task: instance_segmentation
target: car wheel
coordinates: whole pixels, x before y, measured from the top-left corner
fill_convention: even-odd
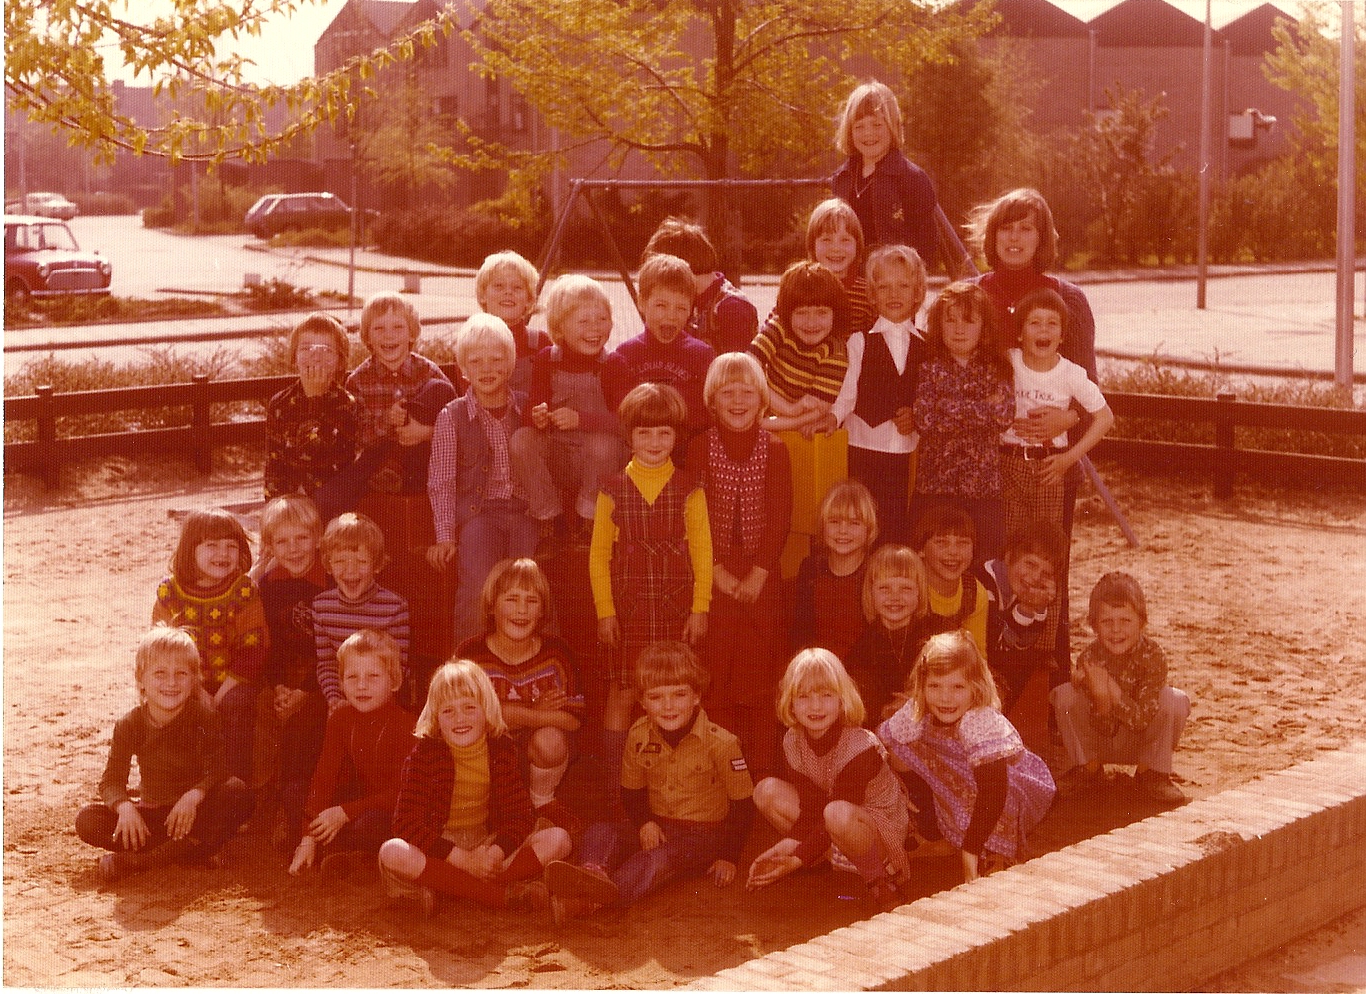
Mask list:
[[[6,301],[9,306],[19,308],[27,308],[31,300],[31,293],[26,283],[22,279],[15,277],[6,282],[5,291]]]

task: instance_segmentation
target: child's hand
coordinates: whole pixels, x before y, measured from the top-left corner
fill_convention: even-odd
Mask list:
[[[741,604],[752,604],[756,602],[769,575],[767,570],[757,566],[753,566],[743,581],[738,584],[732,596]]]
[[[335,357],[321,362],[312,359],[304,358],[300,370],[300,382],[306,396],[311,398],[320,396],[328,389],[336,372],[337,365]]]
[[[571,407],[566,406],[555,409],[549,413],[549,422],[554,428],[564,431],[577,430],[581,425],[581,420],[579,412]]]
[[[140,850],[146,843],[150,834],[148,827],[136,805],[130,799],[119,803],[117,809],[118,819],[113,835],[113,840],[121,845],[125,850],[134,851]]]
[[[829,410],[830,405],[811,394],[805,394],[797,401],[796,406],[799,412],[813,412],[820,411],[824,412]]]
[[[1052,439],[1070,430],[1081,418],[1069,408],[1046,406],[1040,406],[1030,410],[1026,416],[1016,418],[1013,428],[1016,435],[1029,444],[1050,444]]]
[[[193,828],[198,808],[204,797],[203,791],[198,788],[192,788],[184,793],[177,801],[166,818],[165,825],[168,836],[175,841],[185,838]]]
[[[598,635],[599,641],[610,648],[614,648],[620,643],[621,637],[620,624],[615,616],[598,619]]]
[[[820,418],[804,426],[800,430],[803,437],[810,439],[819,434],[828,434],[837,430],[839,426],[838,421],[833,413],[828,412]]]
[[[914,420],[913,409],[909,406],[901,406],[895,412],[892,419],[897,430],[900,434],[908,436],[914,434],[916,430]]]
[[[329,716],[346,703],[345,698],[334,698],[327,701],[328,711]]]
[[[459,868],[480,880],[490,880],[502,871],[504,855],[500,847],[493,845],[483,845],[471,850],[453,849],[446,860]]]
[[[350,819],[341,806],[332,806],[320,812],[310,824],[308,830],[308,835],[324,844],[331,843],[335,838],[341,829]]]
[[[427,547],[426,558],[430,565],[437,570],[443,570],[456,560],[458,549],[458,543],[454,541],[437,542]]]
[[[539,430],[544,430],[549,423],[549,405],[543,402],[534,406],[529,413],[532,425]]]
[[[966,851],[961,851],[961,859],[965,882],[970,882],[978,878],[979,874],[978,869],[978,856]]]
[[[647,851],[657,848],[667,837],[660,826],[655,821],[649,821],[641,826],[638,833],[641,849]]]
[[[409,423],[410,419],[409,413],[402,398],[395,400],[387,412],[386,416],[389,426],[395,429],[399,428]]]
[[[317,843],[311,835],[305,834],[300,840],[288,870],[291,875],[298,876],[306,869],[311,868],[314,864],[316,855]]]
[[[695,612],[690,614],[683,629],[682,638],[689,646],[696,648],[705,636],[708,628],[708,617],[706,613]]]
[[[737,868],[732,862],[718,858],[708,869],[707,874],[717,887],[724,887],[733,882],[736,876]]]
[[[800,868],[802,862],[794,854],[799,845],[799,840],[785,837],[757,857],[750,866],[745,888],[752,890],[766,886]]]
[[[713,565],[713,586],[721,593],[727,596],[735,597],[739,583],[732,573],[719,563]]]
[[[1044,461],[1043,468],[1039,475],[1040,482],[1048,486],[1061,484],[1068,469],[1078,461],[1069,452],[1051,455]]]
[[[1056,595],[1056,583],[1053,577],[1045,575],[1037,578],[1032,577],[1019,589],[1015,591],[1019,603],[1036,615],[1046,612],[1053,602]]]

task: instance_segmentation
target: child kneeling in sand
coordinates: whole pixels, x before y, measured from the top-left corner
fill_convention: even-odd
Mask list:
[[[710,721],[700,704],[709,682],[709,672],[693,651],[681,642],[656,642],[644,648],[636,661],[636,678],[645,715],[629,729],[621,772],[621,800],[629,822],[593,824],[583,838],[581,867],[564,862],[550,863],[546,872],[555,922],[586,914],[603,905],[630,906],[675,878],[707,876],[720,888],[735,880],[738,860],[753,821],[753,784],[736,736]]]
[[[568,833],[558,826],[534,832],[535,816],[519,765],[516,741],[507,732],[499,700],[486,672],[469,660],[451,660],[435,671],[415,730],[418,740],[403,766],[393,823],[397,837],[384,842],[379,853],[379,868],[390,897],[415,896],[428,917],[435,911],[437,894],[467,898],[487,907],[543,911],[549,903],[541,879],[544,864],[567,857],[572,845]]]
[[[222,845],[251,816],[254,796],[240,779],[228,776],[225,742],[218,715],[200,697],[200,653],[189,632],[159,624],[139,640],[134,669],[141,702],[115,724],[107,765],[98,788],[103,803],[85,806],[76,817],[76,832],[84,842],[110,851],[99,859],[98,870],[101,882],[107,884],[124,875],[175,863],[205,863],[215,856]],[[132,759],[137,758],[141,781],[139,801],[131,799],[128,783]]]
[[[1079,655],[1072,668],[1071,681],[1056,687],[1050,695],[1059,730],[1073,767],[1062,777],[1061,787],[1065,795],[1095,790],[1106,785],[1104,763],[1137,763],[1133,783],[1141,795],[1160,804],[1176,805],[1186,802],[1185,794],[1172,781],[1172,758],[1191,708],[1188,694],[1167,685],[1167,663],[1162,649],[1145,634],[1147,619],[1146,597],[1134,577],[1119,571],[1104,574],[1091,592],[1088,619],[1098,638]]]

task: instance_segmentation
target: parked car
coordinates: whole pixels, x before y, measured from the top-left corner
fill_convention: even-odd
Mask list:
[[[31,298],[41,299],[70,295],[108,296],[113,272],[111,264],[97,252],[81,250],[69,227],[62,221],[39,216],[6,214],[3,219],[5,239],[5,293],[7,304],[21,307]]]
[[[257,237],[268,238],[282,230],[328,229],[345,227],[350,224],[351,208],[339,198],[328,192],[265,195],[244,215],[244,225]],[[364,211],[363,221],[370,222],[378,213],[374,211]]]
[[[68,220],[76,216],[79,212],[78,206],[59,193],[51,192],[34,192],[7,202],[5,206],[5,213],[10,214],[36,215]]]

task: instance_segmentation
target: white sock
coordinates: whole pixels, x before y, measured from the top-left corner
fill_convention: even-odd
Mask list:
[[[554,793],[567,769],[568,761],[567,758],[556,766],[547,768],[531,764],[528,771],[528,789],[533,808],[539,808],[553,800]]]

